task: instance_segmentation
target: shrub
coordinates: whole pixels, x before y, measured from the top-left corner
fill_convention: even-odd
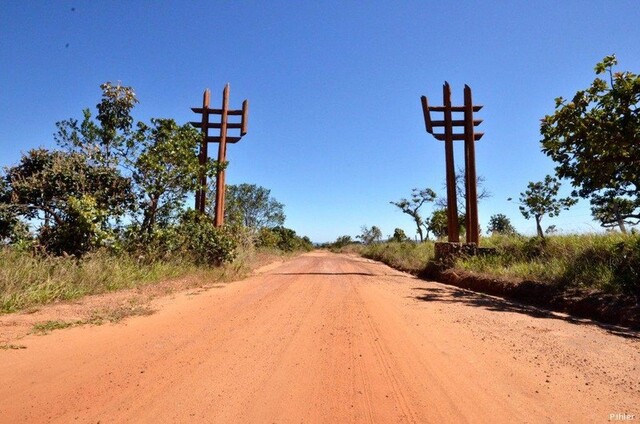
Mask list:
[[[272,228],[262,228],[258,234],[257,245],[258,247],[269,248],[276,248],[288,252],[299,250],[306,250],[308,251],[313,249],[313,245],[308,237],[299,237],[294,230],[280,226]]]
[[[212,220],[207,216],[196,211],[189,210],[180,217],[180,222],[177,228],[180,250],[190,255],[196,264],[204,264],[216,266],[226,262],[232,262],[236,256],[236,250],[237,244],[233,237],[224,229],[216,228]]]

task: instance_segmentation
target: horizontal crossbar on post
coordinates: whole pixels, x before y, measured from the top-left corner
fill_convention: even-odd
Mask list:
[[[430,123],[432,127],[442,127],[446,124],[444,120],[431,120]],[[451,120],[452,126],[463,126],[466,124],[464,120]],[[476,126],[480,125],[483,121],[482,119],[474,119],[473,122],[474,126]]]
[[[217,143],[220,143],[221,139],[221,137],[217,136],[210,136],[206,138],[207,142]],[[225,140],[226,140],[226,143],[236,143],[240,141],[241,137],[231,137],[227,136]]]
[[[207,113],[212,114],[216,114],[220,115],[224,112],[223,111],[222,109],[218,109],[206,108],[208,109],[200,108],[191,108],[192,111],[196,113],[200,113],[200,114],[206,111]],[[244,113],[243,112],[242,110],[228,110],[226,115],[236,115],[240,116]]]
[[[242,129],[242,123],[227,123],[227,128],[232,129]],[[205,126],[208,128],[213,128],[218,129],[222,128],[220,123],[209,123]],[[197,128],[202,128],[202,123],[200,122],[194,121],[188,122],[193,126]]]
[[[438,112],[445,112],[446,108],[443,106],[430,106],[427,108],[431,111]],[[463,112],[465,111],[465,107],[463,106],[452,106],[448,109],[454,112]],[[474,112],[481,110],[483,106],[481,105],[476,105],[472,107]]]
[[[452,140],[455,141],[461,141],[465,140],[465,135],[463,134],[452,134]],[[445,134],[432,134],[437,140],[441,141],[445,141]],[[474,140],[477,141],[481,139],[484,134],[485,133],[475,133],[474,136]]]

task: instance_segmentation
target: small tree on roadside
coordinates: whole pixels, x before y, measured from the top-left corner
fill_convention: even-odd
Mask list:
[[[231,224],[236,223],[257,230],[264,228],[269,228],[281,226],[285,223],[284,205],[271,196],[271,191],[264,187],[253,184],[226,185],[225,210],[225,219]],[[209,190],[210,197],[208,204],[210,208],[210,213],[213,214],[215,190]]]
[[[360,239],[364,244],[369,244],[376,243],[380,241],[382,237],[382,231],[375,225],[370,228],[366,226],[361,226],[361,234],[355,237]]]
[[[133,120],[131,112],[138,101],[132,87],[124,86],[119,83],[106,82],[100,86],[102,93],[102,99],[96,106],[98,113],[96,117],[97,122],[93,119],[89,108],[83,110],[83,119],[81,123],[73,118],[55,123],[58,130],[54,137],[59,145],[69,151],[82,154],[91,162],[108,167],[126,166],[129,158],[129,151],[134,145],[134,140],[132,136]]]
[[[465,168],[458,168],[455,178],[455,183],[457,206],[459,212],[461,216],[465,216],[466,212],[466,195],[467,197],[466,189]],[[491,197],[491,193],[484,187],[485,179],[482,175],[478,175],[476,179],[477,197],[478,202]],[[439,209],[447,209],[447,201],[446,196],[436,198],[435,203]],[[446,183],[445,181],[444,189],[446,190]]]
[[[389,241],[396,242],[404,242],[408,240],[410,240],[409,239],[404,231],[400,228],[396,228],[394,231],[394,234],[390,237]]]
[[[506,215],[502,214],[495,214],[490,217],[488,230],[487,231],[488,234],[503,234],[508,235],[517,233],[515,229]]]
[[[431,233],[437,238],[442,238],[448,236],[448,217],[446,208],[442,208],[440,209],[436,209],[432,214],[426,221],[426,226]],[[459,215],[458,220],[459,233],[464,233],[465,229],[464,225],[465,221],[465,215]]]
[[[133,179],[139,199],[138,206],[141,212],[142,220],[140,229],[143,234],[152,234],[157,224],[166,225],[176,217],[182,209],[188,193],[196,189],[199,164],[197,154],[197,149],[201,137],[197,130],[189,125],[179,126],[173,119],[151,119],[151,127],[139,122],[136,137],[137,141],[136,148],[140,151],[134,163]],[[213,168],[212,162],[209,167]],[[212,168],[209,173],[213,172]]]
[[[622,233],[627,233],[626,225],[637,225],[640,221],[640,219],[630,219],[636,215],[634,212],[638,205],[638,201],[633,201],[629,198],[617,197],[613,191],[605,191],[604,193],[591,195],[591,211],[594,218],[599,221],[601,226],[605,228],[611,228],[618,227]]]
[[[544,238],[544,233],[541,226],[541,221],[544,216],[555,217],[564,209],[566,210],[578,201],[570,197],[562,198],[556,198],[561,185],[557,178],[547,175],[543,181],[539,182],[529,182],[526,192],[520,193],[520,211],[526,219],[534,218],[536,223],[537,234],[539,238]]]
[[[352,237],[348,235],[344,235],[339,237],[330,245],[333,247],[337,248],[341,248],[348,245],[353,243]]]
[[[412,217],[416,226],[416,231],[419,236],[421,242],[425,240],[424,230],[426,230],[426,239],[428,239],[429,232],[424,220],[421,215],[419,210],[424,204],[433,202],[437,196],[433,190],[429,188],[422,189],[424,190],[413,189],[411,199],[406,199],[404,198],[396,202],[389,202],[399,208],[400,208],[402,212]]]

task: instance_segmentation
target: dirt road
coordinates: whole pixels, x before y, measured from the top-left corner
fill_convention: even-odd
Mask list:
[[[58,330],[46,336],[28,336],[20,341],[26,350],[0,350],[0,422],[5,423],[110,423],[141,422],[283,423],[574,422],[607,422],[616,413],[640,419],[640,335],[546,313],[435,283],[425,282],[366,259],[315,252],[268,269],[248,279],[205,291],[179,294],[153,315],[131,318],[120,324]]]

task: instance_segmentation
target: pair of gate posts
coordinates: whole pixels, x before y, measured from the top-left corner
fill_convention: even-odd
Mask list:
[[[201,115],[201,120],[189,122],[193,126],[201,129],[202,133],[199,156],[200,172],[198,179],[199,186],[195,196],[195,209],[204,214],[206,201],[207,176],[205,171],[208,158],[208,143],[218,143],[218,168],[216,176],[216,196],[214,225],[221,228],[224,224],[225,198],[225,168],[227,143],[237,143],[247,133],[248,115],[248,100],[244,100],[240,110],[232,110],[228,109],[229,99],[229,83],[223,89],[222,109],[216,109],[210,108],[210,89],[205,89],[203,96],[203,103],[201,108],[190,108],[194,112]],[[241,116],[240,124],[228,122],[228,116]],[[240,129],[240,136],[227,136],[228,129]],[[219,129],[219,136],[208,136],[208,129]],[[209,122],[210,115],[220,115],[220,122]]]
[[[438,141],[444,141],[445,147],[447,199],[447,226],[449,243],[459,243],[459,230],[456,191],[456,183],[454,163],[453,141],[464,140],[466,211],[466,242],[477,246],[479,242],[479,233],[477,199],[477,181],[475,159],[475,141],[480,140],[484,134],[475,132],[475,127],[480,124],[483,120],[473,118],[473,113],[478,111],[483,107],[472,103],[472,94],[469,86],[465,84],[464,93],[464,106],[451,106],[451,91],[448,81],[443,84],[443,106],[429,106],[426,95],[421,97],[422,107],[424,116],[426,131],[434,136]],[[443,112],[443,120],[431,120],[431,112]],[[453,119],[453,112],[464,113],[464,119]],[[463,127],[463,133],[453,133],[454,127]],[[444,133],[434,133],[434,128],[444,128]]]

